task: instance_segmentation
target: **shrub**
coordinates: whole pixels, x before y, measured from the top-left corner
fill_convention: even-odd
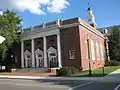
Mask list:
[[[120,62],[113,60],[109,61],[107,61],[105,62],[105,66],[116,66],[120,65]]]
[[[78,69],[74,67],[62,67],[64,68],[57,69],[57,75],[60,76],[69,76],[78,72],[79,72],[79,69]]]
[[[57,70],[57,75],[60,76],[67,76],[71,74],[71,72],[66,68],[62,68]]]

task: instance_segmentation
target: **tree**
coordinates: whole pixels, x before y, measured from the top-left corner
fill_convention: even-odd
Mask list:
[[[18,16],[17,16],[15,12],[8,10],[7,10],[3,12],[3,15],[0,15],[0,35],[6,38],[6,39],[0,46],[0,53],[2,57],[0,57],[0,58],[4,58],[6,55],[6,51],[7,53],[8,48],[10,48],[14,42],[18,42],[19,41],[19,37],[18,36],[17,31],[21,29],[21,27],[20,23],[22,19]]]
[[[109,37],[109,42],[110,40],[109,44],[110,56],[111,60],[115,60],[120,61],[120,28],[116,26],[115,26],[111,28],[111,33]]]

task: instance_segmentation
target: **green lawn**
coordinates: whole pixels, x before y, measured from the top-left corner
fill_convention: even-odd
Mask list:
[[[104,67],[104,75],[103,74],[103,68],[100,68],[92,70],[92,76],[90,77],[99,77],[104,76],[114,71],[120,68],[120,66],[108,66]],[[89,76],[89,71],[82,71],[76,74],[70,76],[82,77],[86,77]]]

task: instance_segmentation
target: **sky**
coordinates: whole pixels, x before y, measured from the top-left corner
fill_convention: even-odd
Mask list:
[[[30,27],[36,25],[42,24],[44,22],[48,22],[53,21],[59,19],[65,20],[66,19],[77,17],[79,17],[84,20],[87,21],[87,18],[86,11],[88,7],[88,2],[91,2],[91,5],[90,5],[93,11],[95,17],[96,25],[97,23],[97,28],[105,27],[115,25],[120,25],[120,0],[0,0],[0,10],[3,11],[7,9],[10,9],[16,12],[18,16],[19,16],[23,19],[22,24],[23,28]]]

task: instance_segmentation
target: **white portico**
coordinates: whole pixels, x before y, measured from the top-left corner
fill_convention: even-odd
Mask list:
[[[21,67],[24,68],[29,68],[34,67],[32,68],[45,67],[51,67],[51,65],[53,65],[52,67],[62,67],[61,62],[61,54],[60,37],[59,20],[57,20],[57,21],[49,23],[44,24],[30,28],[29,28],[22,30],[21,37]],[[50,37],[54,35],[56,38],[57,43],[53,43],[53,47],[50,43],[50,46],[49,43],[47,39],[47,37]],[[40,38],[42,40],[41,45],[43,45],[43,47],[39,47],[39,45],[38,43],[38,47],[36,47],[35,40],[37,39]],[[30,42],[30,46],[29,44],[25,45],[25,43],[28,39]],[[28,47],[31,49],[26,49],[27,45],[29,45]],[[56,47],[54,47],[54,44],[55,44]],[[52,61],[52,64],[51,63]]]

